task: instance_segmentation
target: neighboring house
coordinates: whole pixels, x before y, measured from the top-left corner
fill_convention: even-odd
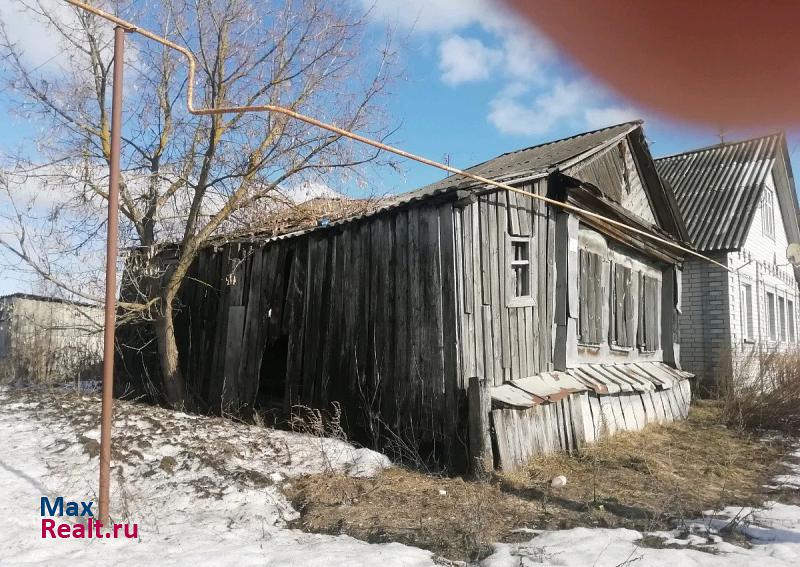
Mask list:
[[[0,383],[15,382],[54,384],[78,380],[94,380],[99,378],[99,366],[102,360],[102,338],[103,310],[97,307],[69,302],[56,298],[18,293],[0,297]]]
[[[656,160],[659,175],[674,191],[693,247],[736,271],[730,273],[701,260],[687,257],[684,270],[684,299],[680,328],[681,359],[685,369],[696,374],[710,388],[745,365],[757,374],[759,355],[783,349],[796,349],[800,335],[800,272],[787,263],[786,254],[788,242],[800,242],[798,223],[798,201],[784,134],[775,134],[739,142],[721,144]]]
[[[577,215],[526,196],[484,186],[454,175],[365,213],[287,233],[256,233],[221,241],[201,251],[180,294],[176,326],[180,365],[189,391],[210,410],[245,411],[277,408],[287,413],[296,405],[325,409],[338,401],[350,434],[359,440],[417,451],[425,459],[443,459],[453,467],[464,466],[470,444],[472,456],[496,446],[495,464],[510,469],[536,453],[575,448],[606,433],[685,416],[689,400],[688,375],[679,370],[675,343],[682,254],[673,248],[592,217]],[[639,122],[631,122],[502,155],[472,168],[472,172],[603,215],[674,242],[685,235],[673,197],[660,183]],[[120,330],[119,384],[158,398],[161,383],[151,328],[145,324],[128,324]],[[491,397],[491,407],[477,410],[467,401]]]

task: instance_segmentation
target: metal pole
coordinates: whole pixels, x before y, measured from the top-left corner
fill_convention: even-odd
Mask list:
[[[119,194],[122,96],[124,36],[125,30],[118,25],[115,29],[111,133],[107,241],[104,342],[103,377],[100,452],[99,498],[99,520],[104,526],[109,526],[109,497],[113,396],[113,382],[116,312],[116,267],[118,252]]]

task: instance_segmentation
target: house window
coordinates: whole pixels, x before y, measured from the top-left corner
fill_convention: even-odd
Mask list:
[[[767,313],[768,335],[770,340],[775,341],[777,340],[776,323],[776,314],[775,297],[774,293],[768,292],[766,293],[767,303]]]
[[[634,338],[632,330],[634,307],[631,286],[631,268],[618,264],[612,264],[610,272],[610,316],[609,343],[614,346],[631,349],[634,345]]]
[[[770,238],[774,238],[775,229],[774,222],[774,208],[773,201],[774,197],[772,191],[766,188],[765,187],[762,199],[762,228],[765,235]]]
[[[602,314],[604,303],[604,298],[602,282],[602,270],[603,262],[601,256],[584,250],[579,250],[579,314],[578,321],[579,343],[586,345],[598,345],[602,342],[603,326]]]
[[[530,238],[510,237],[509,255],[510,261],[510,297],[516,300],[531,298],[531,269],[530,246]]]
[[[742,335],[744,340],[749,341],[753,341],[753,317],[752,294],[752,286],[749,284],[742,284],[741,289],[741,303],[740,307],[741,315],[741,321]]]
[[[778,303],[779,325],[780,341],[786,342],[787,335],[786,314],[786,310],[785,299],[782,297],[778,297]]]
[[[660,347],[659,334],[659,281],[655,278],[645,275],[639,275],[639,311],[637,333],[637,344],[640,350],[644,352],[654,352]]]
[[[793,343],[796,342],[795,314],[793,301],[787,299],[788,325],[788,334],[789,342]]]

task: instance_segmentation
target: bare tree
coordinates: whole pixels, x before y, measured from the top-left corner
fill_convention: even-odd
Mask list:
[[[143,287],[139,302],[124,304],[129,314],[152,317],[167,400],[174,405],[184,405],[186,398],[173,325],[176,296],[197,253],[228,220],[270,198],[271,193],[284,186],[324,175],[326,179],[363,175],[364,165],[376,162],[378,154],[333,135],[272,114],[238,114],[195,117],[185,110],[187,72],[179,55],[156,44],[129,38],[126,58],[121,192],[122,244],[144,250],[144,270],[166,245],[176,246],[175,259],[159,286]],[[356,12],[352,2],[313,0],[166,0],[162,2],[106,2],[104,7],[187,46],[198,61],[197,103],[206,106],[265,104],[282,105],[382,139],[388,134],[380,105],[394,67],[388,34],[381,37],[377,50],[363,13]],[[29,177],[54,176],[62,198],[46,226],[62,221],[70,224],[61,247],[76,250],[96,245],[103,233],[100,212],[105,206],[110,145],[110,99],[113,57],[111,28],[104,22],[82,12],[50,13],[45,0],[16,0],[34,17],[43,20],[65,45],[59,70],[44,77],[28,64],[4,25],[0,25],[0,58],[20,111],[45,119],[51,127],[37,141],[48,167],[16,164],[16,173]],[[36,253],[28,217],[16,207],[12,216],[18,230],[0,235],[0,244],[14,257],[29,263],[43,278],[69,288],[47,265],[52,253]],[[68,290],[87,299],[84,288]]]

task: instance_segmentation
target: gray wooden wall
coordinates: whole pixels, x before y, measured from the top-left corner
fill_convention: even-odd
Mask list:
[[[493,385],[500,385],[506,380],[522,378],[552,369],[555,269],[553,249],[555,234],[555,213],[540,201],[518,194],[499,191],[480,196],[478,200],[457,210],[457,264],[459,279],[458,309],[460,317],[460,348],[462,355],[461,374],[467,379],[471,376],[487,377]],[[509,306],[511,290],[507,288],[509,266],[506,241],[509,235],[531,236],[532,300]],[[545,196],[547,190],[546,181],[542,180],[522,188]]]
[[[178,298],[181,304],[176,320],[181,366],[191,391],[211,409],[237,411],[254,406],[260,390],[274,388],[271,380],[283,381],[274,368],[262,368],[262,359],[266,350],[286,348],[286,367],[283,409],[299,404],[328,410],[334,400],[343,406],[347,426],[370,442],[380,435],[398,436],[443,455],[467,453],[463,448],[452,452],[447,447],[467,442],[462,431],[466,394],[459,366],[453,202],[430,201],[390,211],[363,220],[268,242],[239,243],[204,250],[193,264]],[[121,331],[121,340],[135,343],[122,349],[120,372],[133,383],[144,374],[152,384],[159,371],[152,343],[145,350],[135,347],[148,341],[148,331],[141,326]]]

